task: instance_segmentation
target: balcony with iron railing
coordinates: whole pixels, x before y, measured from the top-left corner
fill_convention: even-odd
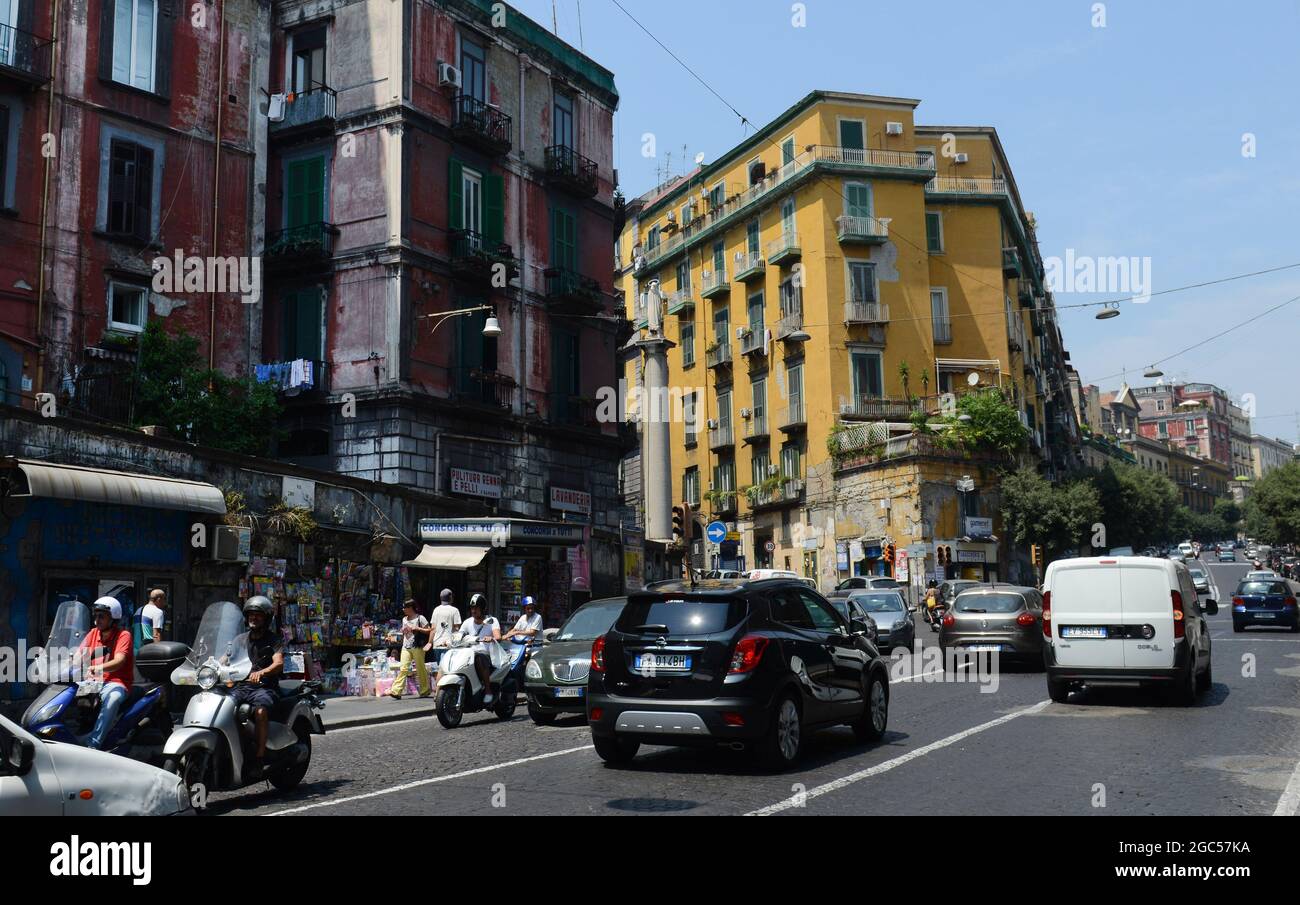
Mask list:
[[[883,324],[889,322],[889,306],[876,302],[848,301],[844,305],[844,318],[846,324]]]
[[[835,221],[838,241],[842,244],[880,244],[887,241],[890,218],[878,218],[870,216],[840,216]]]
[[[512,408],[517,382],[511,376],[482,368],[460,367],[455,369],[452,393],[452,397],[458,402],[470,405],[507,411]]]
[[[592,315],[603,309],[604,303],[603,293],[598,281],[571,269],[559,267],[546,269],[544,273],[546,284],[546,303],[554,313],[565,314]]]
[[[290,135],[302,136],[307,133],[332,129],[337,115],[337,91],[325,85],[318,85],[304,90],[287,93],[282,121],[270,123],[270,133],[278,138]]]
[[[53,41],[12,26],[0,24],[0,86],[9,79],[30,87],[40,87],[50,81]]]
[[[801,397],[794,397],[789,402],[779,413],[776,420],[777,426],[782,432],[789,433],[807,428],[807,420],[805,406]]]
[[[746,282],[752,279],[762,277],[765,271],[766,265],[764,258],[758,253],[741,253],[736,254],[734,263],[735,279],[739,281]]]
[[[334,255],[336,240],[341,231],[333,224],[321,221],[288,227],[267,235],[263,257],[269,265],[282,265],[286,266],[327,261]]]
[[[745,492],[751,509],[758,510],[796,504],[802,500],[805,492],[805,481],[801,478],[782,478],[773,486],[753,485]]]
[[[803,321],[803,314],[800,307],[783,313],[776,326],[774,335],[777,340],[784,340],[796,332],[802,329]]]
[[[1014,248],[1004,248],[1002,252],[1003,272],[1005,276],[1012,277],[1020,277],[1023,272],[1019,252]]]
[[[926,196],[954,196],[958,198],[983,198],[1000,199],[1008,196],[1006,180],[1001,178],[936,176],[925,184],[925,192]]]
[[[491,155],[507,154],[512,145],[512,118],[498,108],[472,96],[463,94],[455,97],[452,102],[452,133],[460,141]]]
[[[711,369],[731,365],[732,361],[731,343],[724,341],[719,341],[706,349],[706,367]]]
[[[918,152],[847,148],[819,145],[809,147],[750,187],[708,210],[695,226],[686,226],[644,256],[642,269],[655,268],[662,262],[724,230],[737,219],[750,214],[785,193],[786,189],[814,175],[817,170],[841,173],[848,171],[933,182],[935,170],[933,154]],[[780,263],[768,252],[767,263],[774,266]]]
[[[734,432],[732,426],[728,424],[708,429],[708,435],[709,449],[714,451],[729,448],[734,446]]]
[[[850,420],[897,421],[907,421],[917,408],[913,401],[902,399],[894,399],[863,393],[854,393],[848,402],[841,403],[839,413],[842,419]]]
[[[770,435],[769,421],[766,414],[752,415],[744,421],[743,438],[745,443],[750,444],[768,439]]]
[[[767,262],[774,266],[779,266],[791,261],[799,259],[802,253],[799,235],[796,231],[788,231],[769,243],[767,249]]]
[[[708,495],[712,514],[715,518],[735,515],[738,511],[738,500],[739,494],[736,490],[726,490],[710,491]]]
[[[1032,281],[1026,278],[1019,278],[1015,280],[1016,295],[1020,304],[1025,307],[1033,307],[1034,303],[1034,287]]]
[[[766,354],[766,329],[761,323],[744,329],[739,338],[741,355]]]
[[[671,315],[677,314],[694,309],[694,295],[692,290],[689,288],[679,289],[667,296],[667,313]]]
[[[952,337],[952,325],[950,320],[946,319],[935,319],[933,322],[933,342],[936,344],[951,344],[953,340]]]
[[[725,269],[705,270],[702,274],[702,283],[701,296],[709,299],[730,293],[730,284]]]
[[[544,150],[545,181],[579,197],[588,198],[595,196],[599,188],[598,168],[596,163],[573,149],[564,145],[551,145]]]
[[[598,407],[598,400],[560,392],[547,393],[549,420],[554,425],[566,427],[589,429],[599,429],[600,425],[597,415]]]
[[[469,230],[453,230],[450,234],[452,271],[458,276],[475,282],[488,283],[499,274],[508,282],[518,276],[518,265],[511,246],[503,242],[488,241],[481,233]]]

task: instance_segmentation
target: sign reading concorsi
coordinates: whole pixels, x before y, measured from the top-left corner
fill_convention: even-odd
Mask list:
[[[540,522],[516,519],[426,519],[419,522],[420,539],[426,542],[479,543],[498,545],[511,544],[542,546],[569,546],[582,543],[584,539],[583,526],[575,524]]]
[[[502,495],[502,480],[499,475],[450,467],[450,489],[452,493],[495,499],[500,499]]]

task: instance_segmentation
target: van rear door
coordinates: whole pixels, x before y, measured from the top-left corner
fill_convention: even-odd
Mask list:
[[[1126,561],[1121,567],[1124,621],[1130,637],[1123,641],[1125,666],[1129,668],[1171,668],[1174,664],[1174,625],[1170,578],[1166,567],[1158,562]],[[1142,626],[1151,625],[1156,633],[1152,639],[1142,638]],[[1185,587],[1179,592],[1184,598],[1195,591],[1190,587]],[[1184,607],[1190,607],[1193,602],[1189,599],[1184,599]]]
[[[1116,668],[1124,666],[1122,641],[1112,637],[1115,627],[1124,622],[1120,560],[1111,560],[1068,562],[1055,569],[1050,584],[1053,643],[1057,665],[1065,667],[1104,667]]]

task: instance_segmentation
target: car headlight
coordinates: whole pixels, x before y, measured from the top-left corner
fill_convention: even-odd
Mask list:
[[[210,666],[204,666],[199,669],[197,673],[197,684],[205,691],[214,688],[218,681],[218,675],[217,670]]]
[[[525,673],[527,678],[536,679],[543,679],[543,672],[538,660],[534,659],[530,659],[526,667]]]

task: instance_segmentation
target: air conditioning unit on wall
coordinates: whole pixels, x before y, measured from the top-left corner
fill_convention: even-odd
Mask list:
[[[886,127],[886,135],[903,135],[903,124],[900,122],[887,122]]]
[[[438,71],[439,85],[443,87],[451,87],[459,90],[462,85],[462,79],[460,70],[453,65],[440,62],[438,65]]]

